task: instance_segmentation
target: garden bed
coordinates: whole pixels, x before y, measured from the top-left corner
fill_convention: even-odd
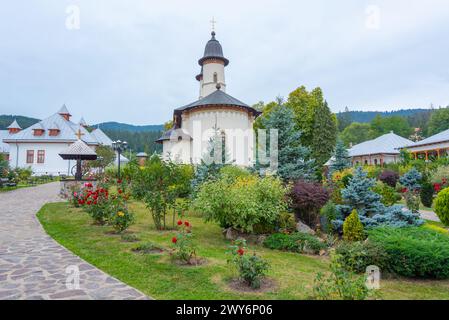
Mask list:
[[[140,242],[129,243],[121,241],[121,237],[106,237],[105,232],[113,229],[109,226],[96,226],[91,224],[91,218],[80,209],[72,208],[68,203],[57,203],[44,205],[38,216],[46,231],[61,244],[90,263],[126,283],[157,299],[307,299],[310,295],[316,273],[328,271],[328,257],[305,256],[301,254],[268,249],[260,245],[251,245],[250,250],[254,250],[272,265],[267,277],[276,283],[275,290],[257,292],[251,291],[243,292],[229,286],[229,279],[235,279],[237,275],[227,263],[229,257],[226,253],[231,242],[224,239],[220,228],[214,223],[205,224],[202,218],[189,215],[189,221],[195,226],[196,242],[198,246],[198,256],[207,259],[208,263],[199,267],[188,268],[174,264],[166,254],[136,254],[130,250],[140,243],[152,242],[163,247],[169,247],[174,232],[161,232],[156,230],[150,215],[144,204],[137,202],[130,202],[130,210],[135,213],[136,221],[128,230],[141,238]],[[449,280],[412,280],[400,278],[382,280],[380,293],[383,299],[449,299]]]

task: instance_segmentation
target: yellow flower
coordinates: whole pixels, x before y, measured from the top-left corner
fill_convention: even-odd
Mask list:
[[[123,217],[125,215],[122,211],[118,211],[120,212],[117,212],[117,214],[119,217]]]

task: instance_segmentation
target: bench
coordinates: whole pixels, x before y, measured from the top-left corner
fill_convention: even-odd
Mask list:
[[[15,187],[17,184],[15,182],[11,181],[7,178],[0,178],[0,188],[5,187]]]

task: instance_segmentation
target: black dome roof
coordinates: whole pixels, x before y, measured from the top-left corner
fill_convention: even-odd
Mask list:
[[[229,64],[229,60],[224,57],[222,47],[218,40],[215,39],[215,32],[211,32],[212,37],[207,43],[205,48],[204,55],[198,62],[198,63],[202,66],[205,60],[213,58],[222,60],[226,66]]]

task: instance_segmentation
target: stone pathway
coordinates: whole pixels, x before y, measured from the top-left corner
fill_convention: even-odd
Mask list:
[[[57,195],[59,190],[59,183],[55,182],[35,187],[18,189],[10,192],[0,193],[0,300],[9,299],[120,299],[149,299],[144,294],[97,269],[63,247],[46,234],[35,215],[45,203],[61,201]],[[76,285],[79,278],[79,286]]]
[[[423,219],[429,220],[437,222],[440,222],[440,220],[436,214],[434,213],[436,212],[424,210],[420,210],[420,214]]]

